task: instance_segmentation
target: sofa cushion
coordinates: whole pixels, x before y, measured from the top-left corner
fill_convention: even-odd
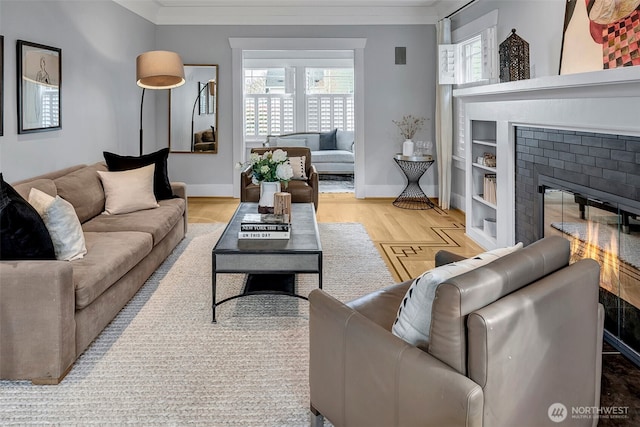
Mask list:
[[[279,147],[306,147],[306,138],[276,138],[276,142],[275,145]]]
[[[87,306],[149,254],[153,247],[151,234],[143,232],[111,232],[85,232],[85,239],[88,252],[84,258],[72,261],[73,271],[73,279],[76,295],[75,302],[77,310]]]
[[[341,150],[349,151],[353,152],[354,138],[354,131],[338,131],[336,135],[336,149]]]
[[[164,148],[153,153],[147,154],[140,156],[123,156],[108,152],[103,152],[106,163],[110,171],[122,171],[135,169],[152,164],[155,164],[153,190],[157,200],[169,199],[174,197],[168,175],[167,165],[169,152],[169,148]],[[202,142],[214,141],[212,131],[205,131],[202,136]],[[205,139],[204,134],[208,132],[212,135],[209,140]]]
[[[351,151],[338,150],[334,150],[322,151],[312,151],[312,164],[323,163],[354,163],[355,159],[354,155]]]
[[[105,203],[105,214],[114,215],[128,213],[141,210],[157,208],[158,204],[153,192],[154,174],[155,165],[151,164],[140,168],[117,172],[109,172],[99,171],[97,172],[103,185],[106,200]]]
[[[98,176],[97,171],[107,171],[106,165],[102,163],[97,163],[74,171],[64,176],[55,179],[54,182],[57,188],[58,195],[72,204],[81,223],[82,223],[100,214],[104,209],[105,201],[105,197],[102,185]]]
[[[100,215],[83,224],[83,231],[88,232],[131,231],[139,231],[148,233],[153,236],[153,244],[154,246],[163,239],[178,221],[182,221],[185,208],[185,200],[180,198],[175,198],[159,201],[159,207],[154,209],[139,211],[117,215]]]
[[[82,258],[87,252],[83,233],[80,222],[72,205],[59,196],[53,197],[33,187],[29,197],[29,202],[36,210],[42,218],[53,242],[56,259],[68,261]]]
[[[505,248],[500,248],[480,254],[474,257],[438,267],[424,273],[415,280],[408,290],[398,310],[397,316],[392,328],[392,333],[405,341],[426,351],[429,344],[432,307],[438,285],[451,278],[489,263],[503,256],[522,248],[522,242],[511,247]]]
[[[54,246],[48,231],[42,219],[36,210],[8,184],[4,180],[0,172],[0,260],[55,260]]]
[[[337,129],[332,130],[334,131],[320,133],[319,138],[319,150],[335,150],[337,146],[336,135]]]
[[[289,157],[289,162],[292,168],[293,172],[293,178],[291,179],[298,180],[307,180],[308,178],[306,174],[306,156],[302,156],[298,157]]]
[[[13,186],[16,191],[25,199],[28,199],[32,188],[35,188],[53,197],[57,196],[57,189],[55,184],[52,179],[47,179],[43,178],[25,182]]]

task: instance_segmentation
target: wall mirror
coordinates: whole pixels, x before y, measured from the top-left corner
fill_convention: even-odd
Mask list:
[[[185,64],[184,68],[185,74],[185,84],[170,91],[169,110],[169,146],[171,152],[182,153],[192,153],[215,154],[218,148],[218,113],[217,100],[218,89],[217,85],[218,79],[218,66],[214,64],[207,65]]]

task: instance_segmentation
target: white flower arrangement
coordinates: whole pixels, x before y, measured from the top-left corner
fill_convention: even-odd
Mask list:
[[[293,176],[293,170],[289,162],[287,152],[277,148],[275,151],[268,151],[261,155],[257,153],[251,153],[249,163],[252,167],[252,181],[255,185],[261,182],[281,182],[288,183]],[[244,166],[242,163],[237,166],[240,168]]]

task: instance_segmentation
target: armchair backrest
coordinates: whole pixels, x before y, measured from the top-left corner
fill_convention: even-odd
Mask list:
[[[261,155],[268,151],[273,151],[277,149],[281,149],[287,152],[288,157],[300,157],[305,156],[305,171],[308,173],[312,163],[311,154],[310,148],[306,147],[283,147],[279,146],[277,147],[266,147],[252,148],[251,151],[257,153]]]
[[[505,256],[486,265],[445,281],[438,286],[432,308],[432,316],[429,347],[428,352],[467,377],[467,318],[470,313],[484,307],[517,290],[569,264],[570,249],[568,240],[558,236],[552,236],[538,241],[520,250]]]

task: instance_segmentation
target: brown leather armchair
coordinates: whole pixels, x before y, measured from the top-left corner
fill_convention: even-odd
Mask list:
[[[305,164],[307,180],[290,180],[287,185],[282,187],[282,191],[290,192],[292,203],[313,203],[317,211],[318,203],[318,174],[315,167],[311,162],[311,150],[307,147],[279,147],[271,148],[265,147],[263,148],[253,148],[250,152],[262,155],[264,152],[277,149],[281,149],[287,152],[289,157],[298,157],[305,156]],[[259,185],[253,184],[251,177],[251,165],[241,172],[241,202],[258,202],[260,197],[260,189]]]
[[[344,305],[320,289],[310,293],[310,381],[311,425],[322,425],[323,415],[337,427],[344,426],[483,426],[498,427],[559,425],[551,421],[549,408],[558,403],[565,406],[563,425],[596,426],[597,417],[572,417],[572,409],[599,407],[604,310],[598,302],[599,264],[593,260],[582,260],[569,266],[569,245],[567,240],[556,236],[546,238],[476,269],[448,280],[438,286],[432,308],[431,338],[427,352],[408,344],[390,332],[399,306],[412,281],[387,287]],[[555,416],[563,415],[556,409]]]

